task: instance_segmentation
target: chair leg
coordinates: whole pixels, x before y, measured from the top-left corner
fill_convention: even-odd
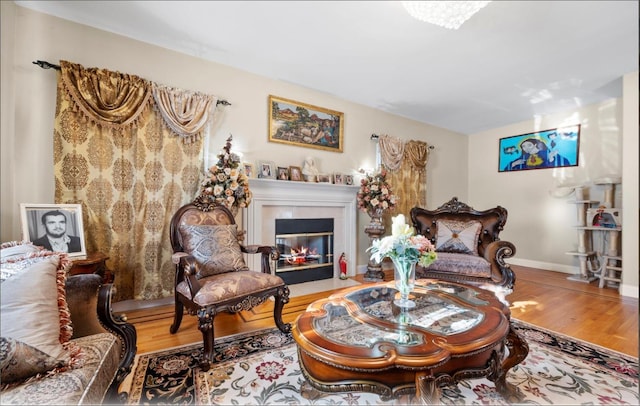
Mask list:
[[[275,295],[274,316],[274,320],[276,324],[280,331],[284,333],[289,333],[291,330],[291,323],[284,323],[282,319],[282,311],[285,304],[289,302],[289,288],[286,286],[281,287]]]
[[[173,323],[170,328],[170,332],[171,334],[175,334],[178,330],[181,324],[182,319],[184,310],[184,306],[182,302],[177,298],[179,297],[175,297],[175,308],[174,319]]]
[[[214,359],[214,324],[215,310],[208,310],[205,308],[198,309],[199,326],[198,327],[203,336],[203,353],[200,362],[200,368],[204,371],[208,371]]]

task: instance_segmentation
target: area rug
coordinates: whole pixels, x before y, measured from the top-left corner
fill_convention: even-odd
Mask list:
[[[410,395],[384,401],[376,394],[360,392],[340,393],[325,393],[313,390],[300,394],[301,385],[304,381],[297,359],[296,345],[291,336],[274,329],[270,329],[216,340],[218,360],[208,372],[202,372],[196,364],[202,346],[198,344],[138,355],[134,366],[128,404],[199,404],[222,405],[365,405],[410,404],[415,402]],[[527,358],[508,373],[507,380],[520,388],[525,397],[521,404],[546,405],[639,405],[638,359],[514,320],[515,328],[529,344],[530,350]],[[442,388],[440,403],[450,405],[509,405],[495,389],[494,383],[486,379],[472,379]]]

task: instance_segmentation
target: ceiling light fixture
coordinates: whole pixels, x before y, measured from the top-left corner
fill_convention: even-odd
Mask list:
[[[491,1],[402,1],[402,4],[409,14],[416,19],[434,24],[450,29],[457,29],[467,20],[482,8],[486,6]]]

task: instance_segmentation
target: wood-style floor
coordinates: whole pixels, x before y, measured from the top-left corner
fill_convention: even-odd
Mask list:
[[[607,287],[598,289],[597,282],[584,283],[567,280],[567,274],[512,265],[517,277],[515,291],[506,298],[511,305],[512,317],[534,325],[627,354],[638,357],[638,299],[619,296],[617,289]],[[126,313],[129,321],[136,326],[138,339],[138,354],[202,341],[202,336],[197,327],[197,317],[185,314],[179,332],[170,335],[169,328],[173,320],[172,305],[131,311]],[[218,314],[215,319],[215,338],[233,334],[273,327],[272,302],[268,302],[251,311],[234,314]],[[311,302],[328,296],[329,292],[321,292],[315,294],[292,298],[283,310],[283,321],[292,322]],[[355,279],[361,282],[363,275],[359,275]],[[390,280],[393,276],[387,275],[384,280]]]

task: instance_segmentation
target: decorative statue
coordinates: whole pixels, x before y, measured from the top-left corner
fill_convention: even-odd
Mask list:
[[[346,258],[345,253],[342,253],[339,259],[340,273],[340,279],[347,279],[347,262]]]
[[[306,181],[311,182],[316,182],[319,171],[315,165],[314,157],[306,157],[301,171],[304,176]]]

